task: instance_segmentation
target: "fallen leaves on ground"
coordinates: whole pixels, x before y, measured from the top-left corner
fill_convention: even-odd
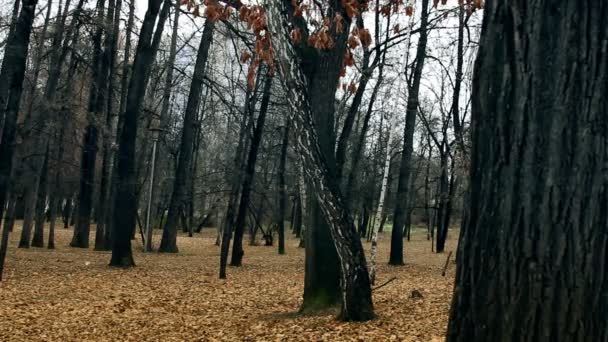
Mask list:
[[[406,266],[397,267],[387,266],[390,234],[380,234],[377,286],[394,277],[398,278],[373,293],[377,319],[362,323],[346,323],[336,320],[336,309],[309,316],[298,314],[303,291],[304,267],[304,250],[297,247],[298,241],[292,237],[287,240],[287,255],[278,255],[275,247],[245,246],[244,266],[237,268],[229,267],[227,280],[218,279],[219,247],[215,246],[215,230],[208,229],[192,238],[178,237],[179,254],[141,253],[141,241],[133,240],[137,267],[125,270],[107,267],[111,253],[67,247],[73,231],[61,229],[57,231],[55,250],[35,248],[16,249],[21,227],[17,226],[11,236],[4,281],[0,283],[0,341],[260,341],[441,341],[445,333],[454,278],[454,263],[450,262],[446,278],[440,275],[448,253],[432,254],[430,243],[423,234],[414,234],[411,242],[405,242]],[[446,250],[455,250],[457,231],[452,231]],[[411,298],[412,290],[418,290],[424,298]],[[364,247],[369,251],[369,242]]]

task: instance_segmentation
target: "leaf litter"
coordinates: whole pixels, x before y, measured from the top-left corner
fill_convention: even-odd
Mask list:
[[[56,250],[36,248],[16,249],[21,228],[17,224],[11,238],[6,264],[4,281],[0,282],[0,341],[295,341],[442,341],[445,334],[454,280],[455,264],[450,260],[446,277],[440,276],[448,253],[436,254],[431,252],[431,245],[423,233],[413,234],[412,241],[404,243],[406,266],[394,267],[387,265],[390,233],[381,233],[379,240],[377,285],[396,279],[373,293],[377,319],[362,323],[346,323],[336,320],[337,309],[314,314],[297,314],[302,300],[304,274],[304,250],[298,247],[298,240],[287,234],[286,255],[278,255],[275,247],[245,246],[244,266],[228,268],[228,280],[218,280],[219,247],[215,246],[215,230],[208,229],[192,238],[178,236],[179,254],[142,253],[140,240],[132,241],[137,267],[125,270],[107,267],[111,253],[67,247],[73,231],[61,229],[56,231]],[[453,229],[447,242],[447,250],[455,251],[457,231]],[[412,298],[413,290],[419,291],[423,298]],[[156,230],[155,241],[157,246],[160,233]],[[364,243],[367,253],[370,248],[369,243]]]

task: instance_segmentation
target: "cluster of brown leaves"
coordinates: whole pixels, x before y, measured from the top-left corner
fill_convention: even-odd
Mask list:
[[[404,8],[404,13],[408,16],[413,16],[413,9],[412,5],[406,5],[403,0],[390,0],[389,2],[381,6],[377,9],[384,17],[388,17],[392,14],[397,14]]]
[[[206,6],[205,7],[205,15],[209,20],[213,21],[224,20],[228,20],[232,13],[232,8],[228,6],[224,6],[215,0],[204,0],[202,5]],[[200,16],[200,5],[194,0],[181,0],[181,5],[185,5],[189,11],[192,11],[193,16]]]
[[[247,27],[252,30],[255,36],[255,41],[253,59],[249,51],[243,51],[240,61],[245,63],[252,59],[248,69],[247,80],[248,86],[252,89],[255,85],[255,76],[260,64],[265,63],[269,68],[269,76],[274,75],[274,51],[272,45],[271,37],[267,27],[266,13],[264,7],[257,5],[249,6],[241,5],[239,9],[239,19],[247,24]]]
[[[483,9],[484,4],[484,0],[458,0],[459,5],[461,6],[466,5],[467,7],[468,12],[470,13],[478,9]],[[447,4],[447,0],[433,0],[433,5],[435,8],[439,5],[440,1],[442,6]]]
[[[126,270],[108,268],[110,253],[67,247],[73,231],[58,229],[57,234],[57,249],[16,249],[20,230],[19,223],[11,236],[4,281],[0,283],[0,341],[318,341],[443,341],[452,293],[455,266],[450,262],[447,278],[440,275],[447,255],[430,253],[430,244],[420,232],[413,234],[411,242],[406,242],[407,265],[402,267],[387,266],[390,233],[381,233],[379,239],[378,285],[394,277],[398,279],[373,292],[375,310],[379,318],[363,323],[336,321],[336,310],[313,315],[299,314],[304,282],[304,250],[297,247],[298,241],[290,237],[286,242],[286,255],[277,255],[276,247],[246,246],[243,267],[229,268],[228,280],[218,280],[219,247],[214,246],[214,228],[192,238],[178,236],[180,253],[176,255],[140,252],[140,241],[134,240],[136,268]],[[447,249],[455,251],[457,231],[450,231]],[[411,298],[413,290],[420,292],[424,298]],[[369,253],[370,245],[364,242],[365,249]],[[161,236],[155,235],[155,245]]]

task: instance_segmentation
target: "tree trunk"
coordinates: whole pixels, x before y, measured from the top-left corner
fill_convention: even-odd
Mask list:
[[[84,137],[84,145],[81,160],[80,187],[79,196],[77,225],[75,226],[72,240],[70,244],[70,247],[89,248],[90,220],[93,203],[92,198],[94,190],[94,183],[95,163],[97,148],[97,129],[94,125],[88,124]]]
[[[185,113],[181,140],[179,157],[175,175],[175,180],[166,221],[159,249],[160,252],[178,253],[178,248],[176,243],[177,235],[177,227],[180,211],[182,210],[187,199],[187,182],[188,172],[191,168],[194,137],[197,123],[196,118],[199,107],[203,85],[203,81],[210,48],[212,41],[215,24],[212,20],[206,20],[203,31],[195,65],[193,78],[190,87]]]
[[[154,24],[158,20],[155,36],[159,36],[162,32],[169,8],[169,1],[165,0],[162,10],[159,16],[159,10],[162,0],[150,0],[146,14],[142,23],[126,100],[124,119],[124,126],[120,131],[118,156],[116,192],[113,205],[112,257],[109,266],[130,267],[135,266],[132,254],[131,245],[131,236],[136,224],[137,210],[137,202],[135,184],[135,147],[137,132],[137,125],[151,68],[156,56],[156,43],[152,41]]]
[[[5,54],[0,67],[0,142],[2,137],[4,125],[5,116],[3,111],[6,106],[8,100],[10,80],[10,77],[12,77],[11,70],[12,65],[8,63],[11,61],[7,59]],[[15,28],[16,28],[19,12],[20,4],[20,0],[14,0],[11,18],[9,31],[7,36],[8,38],[13,37]],[[6,46],[8,49],[8,40]]]
[[[261,107],[251,141],[247,161],[244,172],[241,188],[241,196],[234,227],[234,239],[232,253],[231,266],[240,266],[242,263],[242,258],[244,254],[242,245],[247,209],[249,205],[251,190],[254,178],[258,152],[261,141],[270,98],[270,92],[273,78],[267,75],[264,86]],[[251,107],[250,111],[255,111]]]
[[[416,55],[416,65],[412,77],[411,86],[408,92],[406,116],[406,122],[404,130],[404,143],[401,155],[401,163],[399,171],[395,210],[393,219],[394,221],[391,236],[391,242],[389,262],[390,265],[404,265],[403,250],[403,235],[404,227],[409,227],[409,202],[411,187],[412,156],[417,112],[418,112],[420,83],[426,54],[428,15],[428,10],[429,0],[422,0],[420,32]]]
[[[248,104],[252,95],[251,89],[247,88],[245,99],[245,106],[240,124],[238,145],[236,149],[234,161],[234,174],[229,179],[231,188],[226,209],[226,214],[220,229],[222,234],[220,252],[220,264],[219,279],[226,279],[226,270],[230,244],[238,202],[242,181],[243,173],[242,171],[245,167],[245,154],[248,135],[251,130],[254,116]]]
[[[13,158],[16,127],[16,124],[22,92],[30,38],[37,0],[23,0],[22,7],[20,12],[12,34],[8,39],[3,60],[3,66],[6,61],[7,69],[7,76],[6,81],[9,86],[7,95],[6,104],[0,103],[0,117],[4,117],[4,125],[0,142],[0,208],[4,208],[9,189]],[[8,227],[4,226],[2,236],[2,244],[0,247],[0,279],[2,274],[8,241]],[[0,213],[0,222],[2,217]]]
[[[285,177],[288,145],[289,141],[289,122],[287,120],[285,124],[282,143],[278,175],[279,181],[278,187],[279,189],[279,202],[278,225],[278,254],[285,254],[285,229],[284,225],[285,219],[287,200],[287,193]]]
[[[604,1],[507,1],[487,0],[485,4],[483,25],[473,81],[472,121],[473,143],[469,191],[470,216],[463,222],[457,259],[456,279],[447,336],[448,341],[608,341],[608,279],[606,265],[608,246],[608,180],[606,176],[608,129],[608,54],[608,3]]]
[[[131,54],[131,35],[133,30],[134,22],[135,8],[134,1],[129,1],[129,13],[126,28],[126,32],[122,73],[120,83],[120,89],[121,89],[116,123],[114,129],[116,133],[115,142],[119,144],[118,138],[121,134],[122,128],[124,124],[124,116],[127,99],[128,89],[130,76],[131,66],[128,62]],[[118,184],[117,170],[118,166],[118,153],[113,152],[112,157],[110,177],[109,201],[105,231],[104,242],[105,244],[104,249],[109,251],[112,247],[112,236],[114,229],[114,205]],[[121,13],[117,12],[116,22],[120,24],[120,17]]]
[[[278,69],[284,86],[288,93],[286,97],[290,105],[289,120],[293,123],[298,141],[297,145],[305,170],[306,178],[315,190],[316,202],[329,226],[334,245],[340,260],[340,279],[342,304],[341,313],[341,319],[347,321],[362,321],[374,318],[371,288],[366,264],[364,251],[352,220],[341,196],[337,179],[333,177],[319,142],[312,113],[306,80],[301,69],[292,67],[296,59],[294,48],[291,43],[286,19],[283,15],[284,11],[277,6],[285,5],[272,2],[267,5],[267,17],[269,28],[274,35],[273,46],[279,62]],[[311,247],[307,244],[307,251]]]
[[[36,208],[34,233],[31,245],[33,247],[44,248],[44,230],[45,216],[46,202],[48,191],[49,148],[47,143],[47,146],[44,158],[43,164],[40,171]]]
[[[101,82],[103,86],[100,90],[100,106],[104,106],[102,113],[105,112],[105,128],[103,132],[102,159],[102,163],[100,179],[100,187],[98,205],[98,220],[96,229],[95,244],[95,250],[105,250],[107,244],[105,240],[106,236],[109,206],[108,205],[110,193],[110,177],[112,158],[112,150],[111,146],[114,141],[112,135],[115,120],[114,105],[115,98],[114,93],[116,61],[117,49],[122,1],[109,0],[105,24],[107,32],[104,44],[104,52],[102,56],[102,74],[108,78]]]

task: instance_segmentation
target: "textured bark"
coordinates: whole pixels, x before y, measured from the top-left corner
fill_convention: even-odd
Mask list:
[[[331,32],[335,42],[334,47],[329,50],[316,52],[314,69],[308,71],[302,75],[307,82],[307,94],[317,141],[327,169],[326,175],[331,183],[339,184],[340,175],[338,169],[335,153],[336,134],[335,129],[335,95],[339,80],[339,72],[343,62],[348,33],[346,29],[341,33]],[[324,213],[321,205],[316,196],[310,196],[311,210],[310,223],[307,227],[305,238],[305,284],[303,300],[301,310],[306,311],[322,309],[339,304],[342,297],[340,291],[340,265],[338,253],[335,245],[332,241],[330,223]],[[342,7],[333,2],[335,11],[341,11]],[[350,27],[350,19],[345,19],[344,26]],[[342,13],[342,18],[349,18],[346,13]]]
[[[191,84],[185,112],[178,162],[175,175],[175,180],[168,211],[166,223],[164,227],[159,252],[178,253],[178,248],[176,243],[177,235],[177,226],[179,218],[179,213],[185,208],[185,204],[187,200],[187,194],[188,174],[191,168],[194,141],[197,123],[196,118],[200,103],[204,77],[207,61],[215,27],[215,23],[211,20],[206,20],[204,26],[203,32],[197,55],[193,78]]]
[[[399,171],[393,227],[391,234],[391,244],[389,262],[390,265],[404,265],[403,250],[403,234],[404,228],[409,228],[410,216],[410,212],[408,207],[411,189],[412,156],[414,141],[414,134],[419,101],[419,94],[420,84],[426,53],[429,0],[422,0],[420,32],[416,55],[416,64],[408,93],[406,113],[406,122],[404,130],[404,142],[403,149],[401,153],[401,163]]]
[[[131,245],[131,236],[136,224],[137,210],[135,167],[135,148],[138,118],[142,107],[145,91],[148,81],[151,68],[156,56],[156,44],[152,40],[154,24],[158,20],[155,36],[159,36],[162,32],[170,4],[166,0],[159,16],[159,10],[162,0],[150,0],[141,28],[125,105],[124,124],[119,137],[118,165],[116,171],[116,192],[113,205],[112,257],[109,266],[130,267],[135,266],[132,254]]]
[[[20,12],[12,34],[8,39],[2,64],[7,63],[7,71],[8,75],[6,80],[9,86],[6,101],[0,109],[0,116],[4,118],[4,125],[0,142],[0,209],[5,207],[10,184],[10,180],[13,160],[14,147],[16,128],[16,123],[22,91],[28,52],[29,43],[37,0],[23,0],[22,7]],[[8,240],[8,229],[5,224],[2,236],[2,247],[0,247],[0,277],[1,277]]]
[[[463,222],[457,259],[456,280],[447,337],[447,341],[608,341],[608,271],[606,262],[608,255],[608,181],[606,167],[608,160],[608,53],[608,3],[604,1],[488,0],[485,5],[479,51],[475,67],[472,98],[472,138],[473,144],[470,180],[470,217]]]
[[[297,63],[294,49],[290,41],[287,21],[278,3],[270,2],[267,7],[269,28],[273,34],[273,42],[279,64],[278,69],[284,87],[288,93],[287,97],[290,107],[289,118],[293,125],[298,141],[297,146],[303,163],[306,177],[315,190],[318,205],[329,225],[332,238],[340,260],[340,278],[342,306],[341,311],[341,319],[348,321],[353,320],[359,321],[368,320],[374,317],[371,289],[364,251],[352,220],[340,194],[339,185],[332,176],[323,152],[320,147],[310,104],[309,91],[304,75]]]
[[[251,141],[241,187],[241,196],[239,201],[239,205],[234,226],[234,238],[232,251],[231,266],[240,266],[242,263],[242,258],[244,254],[242,243],[244,232],[246,215],[250,200],[251,193],[255,172],[255,166],[257,161],[258,151],[260,146],[270,99],[270,93],[272,82],[272,77],[266,76],[263,92],[262,102]]]

